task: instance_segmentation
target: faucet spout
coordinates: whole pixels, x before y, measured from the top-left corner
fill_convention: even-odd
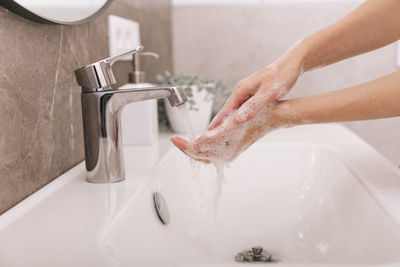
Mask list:
[[[186,103],[186,97],[181,87],[147,87],[149,88],[115,90],[88,92],[83,92],[81,97],[85,148],[85,155],[87,175],[87,181],[95,183],[110,183],[122,181],[125,177],[121,129],[121,112],[127,104],[134,102],[152,99],[167,98],[172,106],[178,106]],[[140,114],[132,114],[132,116],[140,116]]]
[[[115,96],[113,97],[118,98],[118,102],[121,107],[132,102],[134,102],[152,99],[163,98],[167,98],[171,106],[177,106],[181,105],[185,103],[187,99],[182,88],[180,87],[148,87],[140,89],[134,88],[130,89],[114,90],[112,92]]]

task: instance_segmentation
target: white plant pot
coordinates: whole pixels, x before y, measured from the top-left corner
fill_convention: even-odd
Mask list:
[[[207,91],[202,89],[199,93],[197,87],[198,86],[192,86],[193,97],[191,99],[196,103],[195,106],[197,110],[190,110],[188,103],[185,103],[188,111],[188,114],[194,133],[201,133],[206,131],[210,122],[212,111],[213,101],[210,99],[206,99]],[[182,115],[179,110],[175,107],[171,107],[168,101],[164,101],[166,109],[168,119],[170,123],[172,130],[177,133],[184,134],[188,134]]]

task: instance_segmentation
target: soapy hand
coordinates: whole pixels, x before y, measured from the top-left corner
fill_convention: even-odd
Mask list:
[[[236,112],[231,113],[218,127],[208,131],[201,136],[193,143],[191,143],[180,137],[173,137],[171,140],[178,148],[193,159],[207,163],[219,161],[220,162],[229,162],[236,158],[241,153],[245,150],[252,144],[267,133],[282,126],[282,123],[276,120],[272,113],[272,110],[276,103],[274,103],[262,108],[262,109],[254,119],[245,123],[239,123],[235,118]]]
[[[279,127],[285,126],[285,122],[281,121],[275,110],[276,105],[281,104],[278,100],[286,95],[293,86],[302,72],[302,59],[301,55],[296,48],[300,42],[293,45],[283,56],[272,64],[264,68],[238,83],[232,94],[210,125],[207,132],[205,133],[193,143],[191,143],[179,137],[172,138],[171,141],[181,150],[193,159],[205,162],[229,162],[234,159],[256,141],[267,133]]]
[[[302,72],[302,65],[300,57],[296,53],[296,44],[275,62],[239,82],[231,95],[223,107],[211,123],[208,130],[211,130],[221,125],[222,122],[236,110],[234,117],[241,123],[249,121],[255,117],[263,108],[271,103],[284,97],[294,85]]]

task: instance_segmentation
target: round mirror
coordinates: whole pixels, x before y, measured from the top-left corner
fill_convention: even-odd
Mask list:
[[[2,0],[1,4],[15,13],[29,19],[42,23],[71,25],[84,23],[92,19],[103,12],[110,4],[112,0],[32,0]]]

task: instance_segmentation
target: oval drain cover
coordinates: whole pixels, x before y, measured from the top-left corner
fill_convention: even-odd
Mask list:
[[[165,200],[162,195],[158,192],[154,192],[153,195],[154,206],[157,214],[161,222],[166,225],[169,224],[169,211]]]

